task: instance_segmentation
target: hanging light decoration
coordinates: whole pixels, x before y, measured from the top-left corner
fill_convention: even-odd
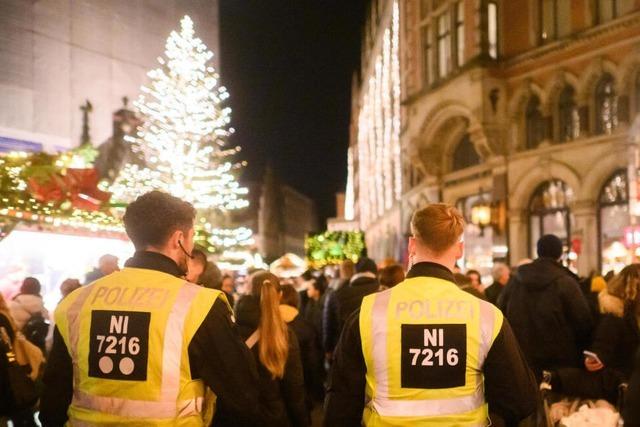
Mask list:
[[[490,202],[485,198],[481,188],[480,191],[480,196],[478,200],[472,205],[470,212],[471,219],[471,223],[479,227],[481,231],[481,235],[485,234],[484,233],[484,228],[491,225],[491,211],[492,211]]]

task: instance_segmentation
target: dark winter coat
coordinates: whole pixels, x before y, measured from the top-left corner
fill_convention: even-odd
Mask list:
[[[260,363],[258,351],[260,340],[251,349],[258,367],[260,393],[269,416],[273,421],[272,427],[289,427],[307,426],[308,422],[305,395],[303,371],[299,344],[294,331],[289,327],[289,352],[283,379],[273,379],[271,373]],[[245,340],[251,336],[258,326],[260,317],[260,307],[257,298],[250,296],[244,296],[237,303],[235,309],[237,327],[240,334]]]
[[[640,350],[636,353],[633,373],[629,381],[623,412],[623,418],[625,422],[624,426],[640,426]]]
[[[589,349],[597,354],[605,366],[620,372],[627,378],[631,375],[634,365],[633,357],[640,342],[640,332],[637,319],[630,309],[625,311],[624,302],[620,299],[611,295],[605,290],[599,294],[598,299],[602,316],[594,333],[593,343]]]
[[[485,296],[487,300],[488,301],[493,304],[496,305],[499,298],[504,288],[504,286],[497,282],[493,282],[490,286],[485,289]]]
[[[311,411],[313,399],[320,400],[323,398],[323,354],[319,344],[319,340],[313,327],[299,312],[296,308],[286,305],[280,305],[280,311],[283,319],[295,334],[299,344],[305,384],[307,409]]]
[[[629,379],[634,366],[634,356],[640,341],[640,334],[637,321],[633,313],[629,311],[625,312],[624,302],[620,299],[609,294],[604,290],[598,296],[600,311],[602,315],[593,336],[593,343],[588,349],[597,354],[604,365],[603,369],[593,372],[589,372],[584,368],[559,369],[558,373],[563,393],[595,399],[605,398],[615,405],[618,397],[618,386]]]
[[[323,344],[326,352],[333,352],[337,343],[347,318],[355,311],[359,308],[364,297],[379,290],[379,283],[373,274],[367,273],[360,273],[353,276],[349,284],[329,294],[325,306],[323,316]]]
[[[498,304],[509,321],[524,353],[531,367],[539,379],[542,370],[573,366],[577,367],[582,365],[582,351],[588,343],[592,325],[591,315],[585,299],[575,279],[556,261],[546,258],[538,258],[532,263],[520,266],[503,291]]]

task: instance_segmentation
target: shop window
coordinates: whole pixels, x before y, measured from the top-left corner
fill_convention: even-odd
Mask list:
[[[604,23],[606,22],[622,16],[634,10],[634,0],[597,0],[597,15],[599,23]]]
[[[624,236],[625,228],[630,226],[628,182],[627,170],[621,169],[614,174],[605,184],[601,191],[599,199],[599,213],[598,220],[601,269],[603,273],[610,271],[618,272],[626,265],[632,262],[630,247],[626,246]]]
[[[457,61],[456,63],[458,67],[462,66],[464,64],[465,50],[465,40],[464,19],[465,21],[464,6],[465,6],[464,1],[458,1],[455,5],[455,23],[456,45],[456,57]]]
[[[540,108],[540,102],[538,97],[534,95],[530,99],[527,105],[525,114],[526,130],[526,149],[536,149],[540,143],[544,138],[544,122]]]
[[[490,57],[497,60],[498,54],[498,7],[496,1],[492,1],[488,3],[488,52]]]
[[[451,18],[450,11],[447,11],[438,16],[437,21],[437,37],[438,59],[438,63],[439,77],[442,78],[446,77],[452,70],[451,39]]]
[[[575,90],[570,86],[566,86],[560,94],[558,104],[559,141],[562,142],[573,140],[579,137],[580,131],[580,121],[579,110],[575,101]]]
[[[615,92],[614,81],[613,77],[608,73],[602,76],[596,87],[595,97],[596,115],[596,134],[611,134],[618,125],[617,96]]]
[[[537,252],[536,245],[539,238],[547,234],[553,234],[560,238],[564,243],[565,262],[570,263],[575,261],[576,256],[571,250],[571,232],[573,220],[572,214],[570,210],[570,205],[573,200],[573,191],[567,184],[560,180],[550,180],[540,185],[533,194],[529,204],[530,256],[533,258],[537,256]]]
[[[453,154],[453,163],[452,168],[454,171],[463,169],[480,164],[480,158],[471,140],[470,136],[467,132],[462,138],[456,147]]]

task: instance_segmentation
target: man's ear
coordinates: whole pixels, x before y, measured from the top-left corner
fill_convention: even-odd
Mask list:
[[[460,241],[462,242],[458,242],[456,246],[457,250],[456,251],[456,258],[457,260],[462,258],[464,253],[464,242]]]
[[[415,237],[411,236],[410,236],[408,240],[408,245],[407,249],[409,256],[415,255]]]
[[[171,235],[169,240],[168,243],[171,249],[175,249],[179,248],[180,243],[184,241],[185,236],[183,231],[179,229],[176,229]]]

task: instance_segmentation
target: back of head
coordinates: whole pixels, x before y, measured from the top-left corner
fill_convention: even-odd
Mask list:
[[[356,273],[371,273],[377,275],[378,272],[376,263],[370,258],[366,257],[361,257],[355,266]]]
[[[640,264],[636,263],[625,267],[607,283],[607,289],[610,294],[622,299],[625,303],[625,307],[631,306],[636,307],[640,301]]]
[[[454,276],[455,283],[460,287],[470,286],[471,284],[471,280],[468,276],[461,273],[455,273]]]
[[[259,299],[260,305],[260,318],[258,329],[260,334],[259,347],[259,359],[262,364],[271,374],[274,379],[283,377],[288,353],[288,331],[286,325],[281,316],[279,308],[280,300],[280,287],[279,280],[276,276],[269,272],[261,272],[252,276],[252,285],[251,294]]]
[[[563,253],[563,244],[561,240],[556,236],[552,234],[548,234],[543,236],[538,240],[537,245],[537,249],[538,257],[543,258],[550,258],[554,260],[559,260]]]
[[[191,204],[169,194],[158,191],[151,191],[139,197],[127,207],[123,220],[126,232],[137,250],[144,250],[150,247],[161,248],[165,246],[170,236],[177,230],[181,230],[185,232],[193,227],[196,211]]]
[[[349,280],[355,273],[355,265],[352,261],[347,259],[347,260],[342,261],[340,265],[340,278]]]
[[[284,284],[286,285],[281,285],[281,293],[280,304],[289,306],[293,307],[297,309],[300,303],[300,297],[298,293],[293,286],[289,284]]]
[[[311,280],[311,281],[310,285],[314,287],[320,294],[321,295],[325,293],[328,287],[328,282],[326,278],[323,274],[318,274],[320,275],[314,276]]]
[[[81,287],[81,285],[78,279],[76,279],[68,278],[63,281],[60,286],[60,291],[63,298],[65,297],[75,290]]]
[[[21,286],[20,291],[21,294],[34,295],[40,295],[41,288],[41,284],[36,278],[32,277],[28,277],[24,279],[24,280]]]
[[[105,254],[99,258],[98,264],[100,269],[104,271],[107,275],[114,271],[118,269],[118,258],[114,255],[109,254]]]
[[[379,281],[381,285],[390,288],[402,282],[405,278],[404,270],[401,266],[397,264],[393,264],[384,268],[380,271]]]
[[[460,241],[462,234],[463,236],[465,222],[462,216],[456,208],[450,205],[439,203],[431,204],[415,212],[411,221],[411,230],[413,235],[419,244],[423,246],[434,256],[439,256],[445,253],[453,246]]]
[[[494,282],[498,282],[502,277],[510,271],[509,267],[505,264],[500,262],[495,262],[492,268],[492,277],[494,281]]]
[[[193,261],[198,263],[202,266],[203,270],[203,272],[206,267],[207,263],[207,258],[206,254],[202,251],[198,249],[194,249],[191,253],[191,254]]]

